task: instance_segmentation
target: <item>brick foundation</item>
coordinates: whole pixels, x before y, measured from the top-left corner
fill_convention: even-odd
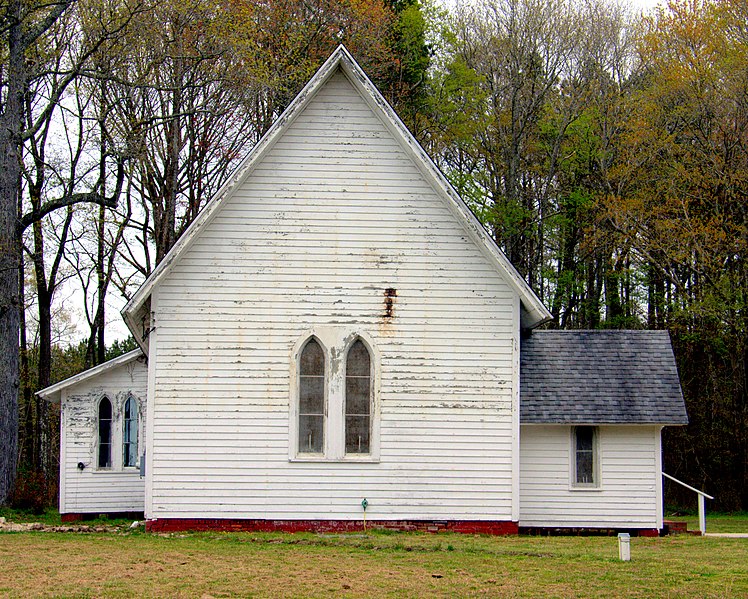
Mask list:
[[[647,537],[657,537],[661,536],[661,531],[657,529],[642,529],[638,530],[638,536]]]
[[[64,514],[61,514],[61,521],[64,523],[75,522],[82,521],[84,514],[74,513],[68,513]]]
[[[111,519],[120,519],[143,520],[144,516],[143,512],[124,512],[104,513],[99,512],[95,513],[67,513],[61,514],[61,519],[63,523],[77,522],[96,519],[101,517],[105,517]]]
[[[361,532],[363,528],[363,520],[269,520],[182,518],[163,518],[146,521],[146,530],[153,532],[200,531],[253,532],[316,532],[321,533],[348,532]],[[519,529],[516,522],[506,521],[393,521],[367,521],[368,528],[404,531],[439,532],[446,531],[470,534],[516,535]]]

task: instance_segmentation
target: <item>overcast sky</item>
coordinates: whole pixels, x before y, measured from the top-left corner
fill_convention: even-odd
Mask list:
[[[666,0],[629,0],[632,6],[641,10],[648,10],[654,7],[659,4],[663,3],[664,4]]]

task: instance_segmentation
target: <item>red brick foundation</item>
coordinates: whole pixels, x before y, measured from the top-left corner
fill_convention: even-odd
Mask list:
[[[110,519],[120,519],[143,520],[144,516],[143,512],[122,512],[104,513],[98,512],[96,513],[67,513],[61,514],[61,519],[63,523],[77,522],[96,519],[104,516]]]
[[[200,531],[253,532],[322,532],[326,533],[343,532],[361,532],[363,528],[363,520],[273,520],[178,518],[149,519],[146,523],[146,530],[153,532]],[[516,522],[506,521],[367,521],[368,528],[404,531],[439,532],[446,531],[470,534],[516,535],[519,529]]]
[[[61,521],[64,523],[83,521],[83,514],[75,513],[68,513],[64,514],[61,514]]]
[[[638,532],[638,536],[647,537],[659,537],[661,534],[659,530],[657,529],[640,529]]]

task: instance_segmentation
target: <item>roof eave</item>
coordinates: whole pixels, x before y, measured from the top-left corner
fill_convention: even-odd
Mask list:
[[[69,387],[85,381],[115,367],[122,365],[139,358],[145,354],[138,348],[117,357],[66,379],[36,392],[36,395],[52,403],[56,403],[60,401],[63,390]]]

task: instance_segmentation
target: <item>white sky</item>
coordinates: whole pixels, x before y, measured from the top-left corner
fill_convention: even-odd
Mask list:
[[[660,4],[665,5],[668,0],[628,0],[628,2],[637,12],[642,11],[648,11]]]
[[[631,0],[631,5],[640,9],[648,10],[660,4],[664,4],[666,0]]]

